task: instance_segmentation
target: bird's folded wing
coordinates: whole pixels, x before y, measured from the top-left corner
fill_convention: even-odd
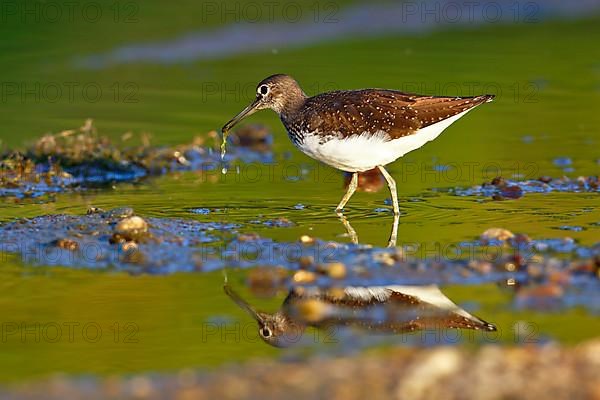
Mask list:
[[[305,110],[306,131],[315,131],[328,134],[335,134],[341,137],[365,134],[374,134],[382,131],[389,135],[390,139],[394,139],[413,134],[420,129],[436,123],[461,113],[482,103],[491,100],[492,96],[464,97],[443,97],[415,95],[392,90],[372,89],[330,92],[308,99]]]

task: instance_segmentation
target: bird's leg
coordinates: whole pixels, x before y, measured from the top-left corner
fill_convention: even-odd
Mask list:
[[[339,213],[338,214],[338,215],[347,232],[347,233],[350,237],[353,244],[358,244],[358,236],[356,232],[347,219],[343,214]]]
[[[397,241],[397,236],[399,219],[399,215],[395,213],[394,218],[394,220],[387,247],[396,247]]]
[[[358,172],[354,172],[352,176],[351,181],[349,185],[346,193],[342,199],[341,200],[336,209],[336,213],[341,214],[344,207],[354,193],[357,187],[358,183]]]
[[[391,175],[387,172],[383,166],[378,166],[378,168],[386,180],[387,181],[391,196],[393,205],[394,215],[398,215],[400,214],[397,195],[396,184],[394,180]]]

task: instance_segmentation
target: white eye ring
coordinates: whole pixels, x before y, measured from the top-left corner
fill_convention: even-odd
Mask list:
[[[269,87],[266,85],[262,85],[258,87],[257,92],[262,95],[267,95],[269,92]]]
[[[269,328],[265,327],[264,327],[260,329],[260,334],[265,338],[269,338],[272,334],[271,330]]]

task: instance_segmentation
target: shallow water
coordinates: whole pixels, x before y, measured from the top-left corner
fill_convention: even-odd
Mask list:
[[[64,64],[49,66],[46,57],[17,53],[8,63],[13,66],[6,79],[21,80],[98,82],[104,88],[128,78],[137,85],[137,103],[115,102],[111,95],[95,103],[63,99],[55,103],[11,99],[3,105],[3,142],[14,147],[45,132],[77,127],[85,117],[94,116],[100,131],[116,136],[128,130],[153,132],[155,143],[186,143],[195,134],[219,128],[252,99],[255,81],[280,70],[296,76],[310,94],[328,89],[376,86],[440,94],[470,95],[469,91],[498,93],[497,101],[483,106],[447,130],[439,139],[389,167],[398,184],[401,212],[397,245],[414,249],[416,259],[449,258],[457,244],[474,242],[488,228],[501,227],[537,240],[569,237],[587,249],[599,241],[600,215],[597,192],[526,193],[522,198],[496,201],[489,194],[457,196],[449,189],[474,187],[499,176],[515,180],[599,175],[598,55],[584,43],[600,39],[598,20],[554,22],[513,26],[482,26],[478,32],[459,30],[410,38],[392,36],[376,40],[344,41],[274,54],[263,54],[180,66],[142,65],[113,67],[93,72],[72,68],[71,57],[90,53],[87,30],[54,51]],[[110,374],[198,367],[207,368],[257,357],[301,357],[302,350],[281,351],[267,346],[256,336],[256,323],[224,295],[222,272],[209,270],[164,273],[103,267],[99,270],[74,262],[68,267],[33,266],[11,253],[2,252],[3,344],[1,381],[29,380],[58,371],[80,374]],[[52,214],[84,215],[89,208],[131,207],[147,220],[167,218],[195,221],[191,226],[235,226],[235,233],[253,233],[276,243],[296,243],[302,235],[349,245],[350,237],[333,211],[343,192],[341,175],[304,157],[293,148],[275,117],[264,111],[251,118],[269,124],[275,137],[272,164],[233,162],[227,175],[221,175],[219,168],[206,172],[178,172],[134,182],[26,199],[7,197],[0,200],[0,223]],[[491,339],[505,343],[557,341],[572,345],[597,334],[598,298],[569,296],[561,307],[544,309],[525,303],[503,279],[468,280],[457,271],[450,271],[442,291],[456,303],[496,324],[502,334],[494,339],[477,334],[462,339],[469,346]],[[347,206],[347,217],[362,244],[385,248],[393,220],[385,187],[377,193],[357,193]],[[288,291],[286,285],[271,287],[272,298],[251,284],[261,273],[246,264],[244,269],[229,269],[229,282],[253,305],[271,311],[277,310]],[[311,351],[328,353],[347,352],[350,344],[432,345],[430,336],[407,339],[376,339],[359,335],[329,346],[318,345]],[[590,275],[565,285],[576,292],[597,289],[597,279]],[[118,35],[127,29],[116,25],[115,36],[92,45],[97,53],[120,43]],[[152,17],[140,26],[155,33]],[[388,54],[386,62],[372,62],[380,54]],[[310,60],[309,66],[298,66],[297,59]],[[222,231],[209,239],[220,244]],[[351,73],[343,67],[351,63],[356,67]]]

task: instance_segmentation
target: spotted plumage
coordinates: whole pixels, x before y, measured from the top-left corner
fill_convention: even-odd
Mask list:
[[[413,95],[391,90],[371,89],[330,92],[307,98],[301,107],[281,114],[281,120],[295,143],[299,144],[297,138],[303,139],[306,133],[316,134],[322,137],[322,144],[334,138],[344,138],[365,133],[385,132],[390,141],[417,133],[421,129],[466,111],[492,98],[494,96],[462,97],[438,97]]]
[[[229,129],[243,118],[260,109],[270,108],[279,115],[293,143],[307,155],[340,170],[354,173],[379,168],[390,186],[395,214],[399,213],[395,183],[383,167],[409,152],[417,149],[438,136],[444,129],[478,105],[492,100],[494,95],[484,95],[473,97],[447,97],[418,95],[383,89],[367,89],[329,92],[310,97],[305,94],[295,80],[287,75],[279,74],[268,77],[257,85],[257,96],[254,102],[224,126],[224,132]],[[336,210],[341,211],[356,188],[351,183],[348,190]]]

